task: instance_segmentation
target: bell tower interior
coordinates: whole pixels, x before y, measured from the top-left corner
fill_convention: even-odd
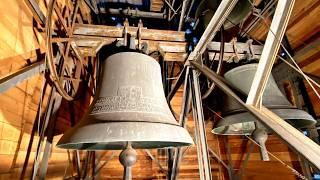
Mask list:
[[[320,179],[320,58],[320,1],[314,0],[0,0],[0,179],[64,179],[87,180],[99,179],[114,180],[120,179],[153,180],[232,180],[239,179],[269,180]]]

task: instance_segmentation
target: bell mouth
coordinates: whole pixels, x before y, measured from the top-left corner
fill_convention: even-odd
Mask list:
[[[252,115],[248,112],[243,112],[241,113],[240,113],[229,115],[223,118],[216,126],[216,128],[213,128],[212,133],[220,135],[251,135],[252,133],[255,129],[255,124],[253,123],[257,122],[259,127],[265,129],[268,133],[272,132],[269,130],[264,126]],[[298,129],[307,127],[315,124],[317,122],[316,121],[311,115],[304,111],[299,109],[272,109],[270,110],[279,116],[279,117],[283,119],[294,127]]]
[[[189,146],[193,144],[193,141],[187,130],[179,126],[168,124],[157,123],[141,122],[111,122],[105,123],[100,123],[90,124],[80,127],[81,126],[76,126],[66,133],[63,136],[58,142],[57,147],[67,149],[90,150],[120,150],[126,147],[127,142],[131,142],[132,147],[136,149],[168,148],[172,147]]]

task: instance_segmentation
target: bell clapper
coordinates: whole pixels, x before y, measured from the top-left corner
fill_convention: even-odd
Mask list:
[[[260,128],[256,128],[258,129],[255,129],[252,135],[255,141],[260,145],[260,149],[261,157],[263,161],[267,161],[271,160],[269,158],[268,152],[266,148],[265,142],[267,141],[268,135],[265,129]]]
[[[120,163],[124,166],[124,174],[123,179],[126,180],[131,180],[132,178],[132,176],[131,167],[136,163],[137,159],[137,154],[135,150],[132,147],[130,142],[128,142],[126,148],[120,154],[119,159]]]

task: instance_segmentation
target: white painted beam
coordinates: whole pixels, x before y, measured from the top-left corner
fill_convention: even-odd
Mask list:
[[[250,104],[255,106],[259,106],[260,101],[262,97],[264,91],[272,69],[273,64],[275,60],[284,34],[289,20],[290,15],[292,11],[295,0],[279,0],[276,9],[267,37],[262,53],[256,73],[247,99],[246,104]]]

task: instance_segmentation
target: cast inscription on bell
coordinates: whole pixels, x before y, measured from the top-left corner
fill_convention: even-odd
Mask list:
[[[168,113],[162,104],[160,99],[153,98],[149,97],[144,97],[143,94],[142,89],[141,87],[133,86],[126,86],[118,88],[117,94],[116,96],[102,97],[99,98],[94,106],[93,110],[92,110],[91,114],[95,114],[113,112],[120,112],[129,111],[142,112],[157,113],[161,113],[165,114]]]

